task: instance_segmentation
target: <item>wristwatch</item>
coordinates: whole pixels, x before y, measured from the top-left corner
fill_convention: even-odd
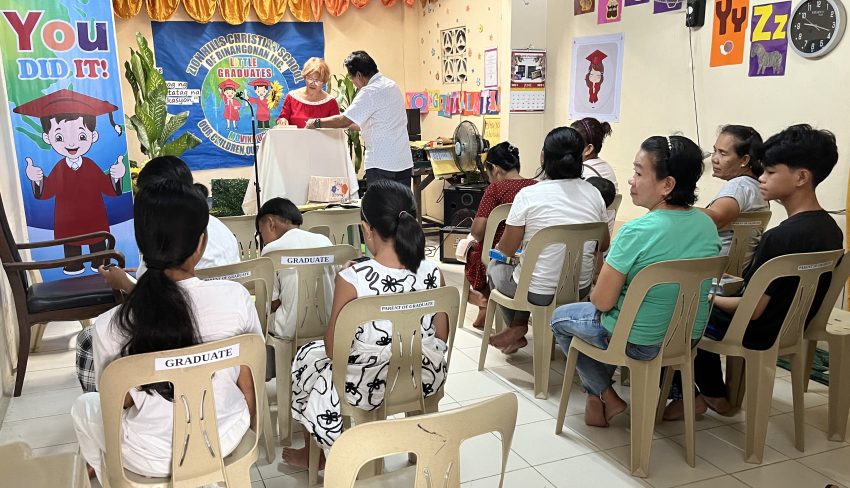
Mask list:
[[[313,124],[315,129],[321,128],[321,119],[319,118],[315,118]]]

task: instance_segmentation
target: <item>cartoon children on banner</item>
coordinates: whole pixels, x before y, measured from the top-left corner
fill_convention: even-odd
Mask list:
[[[31,157],[26,157],[26,176],[30,180],[35,198],[45,200],[55,197],[54,224],[54,239],[58,239],[110,231],[103,195],[114,197],[122,194],[122,179],[127,171],[121,154],[109,168],[108,175],[93,161],[85,156],[99,139],[96,129],[96,117],[108,113],[110,125],[121,135],[121,126],[114,123],[113,112],[119,108],[110,103],[66,89],[62,89],[18,106],[13,111],[19,114],[39,118],[43,129],[42,139],[62,158],[46,178],[40,166],[35,165]],[[82,245],[88,245],[91,253],[107,250],[103,235],[98,235],[64,244],[64,257],[74,257],[82,255]],[[85,272],[83,263],[66,266],[62,271],[67,275],[76,275]],[[90,264],[93,271],[105,260],[95,260]]]
[[[240,115],[239,110],[241,106],[241,101],[235,97],[237,91],[240,85],[231,79],[226,79],[219,84],[219,87],[224,105],[225,105],[224,116],[228,129],[232,128],[236,130]]]
[[[249,103],[256,105],[256,117],[258,129],[269,129],[271,116],[269,107],[270,103],[269,94],[271,90],[271,83],[265,79],[257,79],[247,84],[253,87],[257,96],[248,98]]]
[[[604,66],[602,62],[607,56],[606,54],[597,49],[585,58],[589,61],[588,71],[585,77],[585,81],[589,91],[589,101],[592,107],[599,101],[598,95],[604,80]]]

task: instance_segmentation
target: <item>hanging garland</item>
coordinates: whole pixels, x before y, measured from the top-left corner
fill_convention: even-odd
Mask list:
[[[114,14],[121,19],[129,19],[139,14],[144,3],[149,17],[157,21],[164,21],[170,18],[182,4],[189,17],[198,22],[205,23],[211,21],[218,7],[221,16],[226,22],[236,25],[246,21],[252,8],[261,22],[270,25],[280,22],[288,8],[295,20],[307,22],[320,19],[324,9],[332,16],[339,16],[346,12],[351,4],[358,9],[366,7],[371,0],[112,0]],[[399,0],[380,0],[385,7],[394,7]],[[404,0],[405,6],[412,7],[417,0]]]

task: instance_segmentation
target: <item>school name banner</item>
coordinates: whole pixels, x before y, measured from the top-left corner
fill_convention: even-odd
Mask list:
[[[261,141],[267,130],[274,127],[287,92],[304,86],[302,67],[310,57],[324,57],[323,23],[284,22],[269,26],[255,21],[233,26],[224,22],[197,23],[193,22],[152,23],[156,59],[168,86],[168,108],[171,114],[189,110],[187,128],[202,140],[202,144],[185,154],[184,158],[193,170],[252,165],[252,108],[256,118],[257,144]],[[331,66],[332,71],[342,71],[342,66]]]
[[[60,239],[105,231],[116,237],[116,248],[125,255],[128,268],[138,266],[138,254],[134,237],[131,185],[120,83],[123,71],[118,59],[110,0],[0,0],[0,45],[10,116],[9,124],[16,155],[16,160],[2,164],[16,164],[23,197],[23,203],[29,241]],[[33,258],[40,261],[75,256],[105,250],[104,237],[88,237],[62,245],[32,251]],[[45,281],[92,273],[100,261],[41,271]]]

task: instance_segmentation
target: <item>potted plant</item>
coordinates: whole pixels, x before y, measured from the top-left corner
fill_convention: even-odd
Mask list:
[[[138,32],[135,37],[140,51],[131,50],[130,60],[125,62],[125,76],[132,89],[135,102],[135,115],[126,116],[129,127],[137,133],[142,153],[149,159],[167,155],[178,156],[200,144],[201,140],[189,132],[177,133],[187,121],[190,112],[186,111],[176,114],[169,114],[167,110],[167,88],[164,78],[156,67],[153,54],[146,39]],[[145,164],[130,160],[131,174],[136,173]]]
[[[336,97],[340,112],[344,112],[351,104],[356,94],[356,89],[349,76],[333,75],[333,82],[334,86],[332,90]],[[363,155],[363,146],[360,137],[360,132],[352,129],[347,129],[346,132],[348,139],[348,145],[356,173],[358,174],[362,165]]]

